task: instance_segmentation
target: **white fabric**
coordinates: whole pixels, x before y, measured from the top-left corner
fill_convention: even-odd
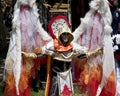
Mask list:
[[[65,84],[66,86],[67,84],[68,89],[73,93],[74,93],[72,80],[71,69],[68,70],[64,72],[57,72],[58,82],[59,91],[59,95],[63,92]]]
[[[40,53],[45,54],[55,57],[53,58],[55,59],[68,62],[72,61],[72,57],[75,56],[77,56],[81,54],[85,54],[87,52],[87,48],[82,46],[82,47],[78,44],[75,42],[73,42],[71,43],[73,47],[71,51],[61,52],[56,52],[58,51],[54,48],[54,44],[53,39],[52,41],[48,43],[48,44],[43,47],[42,48],[42,52]],[[66,55],[63,54],[66,53]]]
[[[17,1],[14,8],[14,17],[12,23],[13,21],[12,32],[9,47],[9,48],[6,59],[5,64],[5,69],[8,70],[7,68],[13,72],[14,73],[14,77],[15,81],[17,94],[19,95],[19,86],[18,88],[20,78],[21,70],[21,65],[22,67],[21,60],[21,51],[25,49],[30,52],[31,50],[32,52],[32,47],[39,47],[43,46],[43,42],[48,42],[52,39],[51,38],[47,33],[42,27],[41,23],[39,21],[39,14],[37,13],[38,11],[35,1],[36,0],[17,0]],[[35,37],[36,35],[38,39],[36,41],[36,37]],[[21,6],[25,7],[26,8],[21,8]],[[39,45],[36,44],[39,43]],[[30,7],[30,11],[29,9]]]
[[[85,17],[81,20],[81,24],[78,27],[73,33],[75,39],[73,40],[79,43],[80,44],[81,44],[80,39],[80,35],[82,34],[86,34],[86,38],[87,40],[86,40],[84,44],[86,44],[86,42],[88,39],[88,43],[90,41],[89,38],[91,37],[87,37],[87,35],[90,36],[90,33],[87,34],[86,32],[89,31],[89,26],[93,26],[93,28],[98,28],[93,25],[95,24],[92,25],[93,22],[91,20],[90,24],[89,22],[92,18],[92,17],[95,13],[97,10],[98,14],[100,14],[102,21],[103,19],[103,24],[102,22],[100,23],[96,22],[96,26],[97,26],[98,23],[99,29],[101,25],[104,28],[99,30],[103,30],[103,33],[102,34],[98,33],[100,36],[98,37],[101,37],[101,41],[100,42],[102,43],[98,44],[98,47],[103,47],[103,57],[101,59],[103,63],[103,75],[102,80],[100,85],[102,89],[105,84],[106,84],[107,80],[110,75],[112,71],[115,71],[115,65],[113,51],[112,41],[111,37],[112,27],[111,29],[112,16],[110,10],[109,5],[107,0],[93,0],[92,2],[91,0],[90,6],[90,10],[86,13]],[[92,39],[93,45],[91,43],[91,47],[94,47],[90,49],[93,50],[94,50],[95,46],[94,39],[93,41]],[[97,33],[94,35],[94,32],[93,33],[92,38],[96,38],[94,36],[97,36]],[[93,59],[93,63],[95,62]],[[88,51],[90,51],[89,48]],[[92,30],[94,31],[95,31],[96,30]],[[89,43],[87,44],[89,45]],[[87,47],[89,47],[88,45]]]
[[[19,94],[19,90],[18,85],[19,87],[19,82],[21,70],[21,44],[20,46],[21,42],[21,36],[19,28],[16,28],[17,33],[15,32],[13,32],[11,37],[10,40],[9,48],[6,59],[5,64],[5,68],[8,72],[13,72],[15,81],[16,85],[15,83],[17,94]],[[11,73],[7,73],[9,74]],[[8,68],[10,69],[7,69]]]
[[[99,86],[97,90],[96,96],[100,96],[100,94],[102,90],[101,86]]]

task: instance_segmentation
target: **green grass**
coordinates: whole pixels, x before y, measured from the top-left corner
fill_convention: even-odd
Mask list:
[[[43,90],[39,90],[39,92],[36,92],[32,91],[32,96],[45,96],[44,92],[46,91]],[[78,93],[74,93],[74,94],[71,95],[73,96],[83,96],[83,95]]]
[[[30,96],[46,96],[44,94],[44,90],[39,90],[39,92],[36,92],[31,89],[31,93],[32,95]],[[0,96],[4,96],[3,93],[3,86],[0,86]]]
[[[32,96],[45,96],[45,93],[44,95],[45,91],[46,90],[39,90],[39,92],[36,92],[31,89],[32,94],[31,92]]]
[[[44,87],[38,90],[40,91],[36,92],[31,88],[31,96],[45,96],[45,89],[44,91],[45,87],[46,86],[42,86]],[[85,96],[81,94],[80,95],[80,91],[81,87],[77,85],[74,85],[74,94],[70,95],[73,96]],[[4,82],[0,82],[0,96],[5,96],[3,95],[5,83]]]
[[[32,89],[31,88],[31,93],[32,95],[30,96],[45,96],[45,90],[39,90],[39,92],[32,91],[34,90]],[[3,86],[0,86],[0,96],[4,96],[3,93]],[[73,96],[83,96],[83,95],[78,93],[74,93],[74,94],[71,95]]]
[[[4,96],[3,93],[4,86],[0,84],[0,96]]]

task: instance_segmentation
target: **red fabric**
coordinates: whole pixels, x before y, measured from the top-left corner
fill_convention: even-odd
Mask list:
[[[89,91],[89,96],[96,96],[97,89],[99,84],[98,80],[96,78],[92,78],[89,82],[88,86],[89,88],[88,87]],[[106,96],[105,94],[104,96]]]
[[[34,59],[34,67],[32,69],[33,72],[35,72],[35,78],[37,79],[39,74],[38,73],[38,68],[41,66],[39,65],[46,64],[47,67],[47,56],[42,56],[42,57]]]
[[[61,94],[63,96],[71,96],[72,93],[71,89],[70,91],[69,89],[65,83],[64,88]]]
[[[116,86],[114,73],[113,71],[109,78],[107,83],[106,86],[105,85],[100,95],[101,96],[115,96],[116,90]]]
[[[58,39],[54,39],[54,46],[57,51],[62,52],[68,51],[72,49],[73,47],[73,45],[71,43],[67,46],[62,46],[64,45],[60,44]]]
[[[27,88],[24,87],[24,82],[22,82],[22,80],[20,81],[20,83],[23,83],[23,85],[21,84],[21,87],[20,88],[22,88],[22,89],[19,90],[20,93],[19,93],[19,95],[17,95],[17,93],[16,93],[15,81],[13,80],[13,75],[10,76],[10,77],[6,78],[9,79],[9,82],[6,82],[6,85],[5,85],[4,96],[31,96],[31,91],[30,90],[32,89],[30,88],[30,83]],[[12,79],[10,82],[10,78]],[[23,86],[23,89],[22,86]],[[25,89],[24,88],[25,88]]]
[[[75,83],[79,83],[80,81],[80,75],[81,73],[84,69],[84,65],[85,65],[87,61],[86,57],[85,59],[80,59],[76,57],[72,59],[72,63],[74,68],[73,67],[74,73],[74,81]]]
[[[116,60],[120,60],[120,54],[115,54],[115,58]]]
[[[31,90],[30,86],[23,91],[25,92],[20,93],[20,95],[18,96],[31,96],[31,92],[30,88]]]
[[[31,90],[30,86],[31,86],[32,79],[31,78],[32,70],[29,71],[31,72],[26,72],[25,66],[25,62],[24,58],[22,64],[22,68],[19,84],[19,93],[20,91],[19,95],[17,95],[16,90],[14,76],[12,73],[7,75],[6,79],[6,83],[4,92],[4,96],[31,96],[31,91],[29,90]]]
[[[98,90],[98,85],[99,85],[101,81],[102,71],[101,73],[102,69],[101,71],[101,66],[98,65],[98,66],[91,67],[87,65],[86,66],[85,64],[84,69],[81,73],[80,76],[81,84],[82,88],[79,90],[83,93],[87,93],[85,92],[88,91],[89,96],[96,96],[97,88]]]

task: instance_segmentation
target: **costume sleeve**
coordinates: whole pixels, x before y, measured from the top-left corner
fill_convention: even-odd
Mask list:
[[[83,46],[81,46],[78,44],[74,42],[72,42],[73,46],[73,52],[74,52],[78,55],[87,53],[87,48]]]
[[[43,47],[42,48],[42,52],[40,53],[52,56],[55,52],[54,45],[53,46],[53,41],[50,42],[46,45]]]

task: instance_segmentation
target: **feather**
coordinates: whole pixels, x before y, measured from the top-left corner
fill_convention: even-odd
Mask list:
[[[12,31],[12,35],[11,33],[12,38],[10,40],[11,43],[9,45],[9,51],[8,51],[5,63],[6,69],[10,64],[8,63],[12,63],[13,66],[10,67],[12,67],[11,69],[14,75],[16,90],[18,96],[19,94],[19,83],[21,71],[22,62],[21,51],[22,50],[24,45],[28,52],[32,51],[32,47],[40,47],[45,46],[43,45],[51,40],[51,39],[50,35],[42,28],[42,25],[39,20],[39,16],[37,7],[35,1],[37,0],[17,0],[17,1],[14,8],[14,17],[12,23],[13,21]]]
[[[102,31],[101,27],[100,29],[98,29],[100,26],[103,26],[103,32],[103,36],[100,37],[103,37],[103,40],[101,40],[103,48],[103,57],[102,61],[103,65],[103,75],[101,83],[99,87],[98,86],[97,96],[99,96],[102,90],[102,89],[106,84],[109,77],[111,73],[111,72],[115,71],[115,65],[113,51],[112,41],[111,37],[112,27],[111,29],[112,16],[110,11],[109,4],[108,0],[92,0],[89,5],[90,6],[90,10],[86,13],[85,17],[81,20],[81,24],[77,27],[73,33],[74,37],[74,41],[75,41],[80,44],[81,44],[81,34],[82,35],[86,34],[87,35],[85,39],[88,41],[86,42],[84,41],[86,40],[82,40],[89,48],[90,46],[87,45],[87,43],[91,45],[91,48],[94,48],[94,45],[97,43],[93,43],[93,45],[90,44],[91,42],[91,40],[90,39],[95,36],[97,36],[97,34],[92,36],[92,34],[91,36],[92,30],[94,35],[95,30],[99,30],[100,31],[95,31],[97,32],[101,32],[100,30],[101,29]],[[99,24],[101,25],[97,27],[94,26],[96,25],[95,21],[93,22],[91,21],[94,21],[90,19],[92,19],[97,18],[94,16],[96,12],[100,15],[102,20],[103,20],[103,24],[101,21],[101,23],[97,22],[97,24]],[[96,41],[94,40],[93,40],[94,42]],[[102,45],[97,45],[100,46]],[[107,61],[110,60],[109,62]],[[92,18],[93,16],[94,18]],[[88,33],[86,33],[87,31]],[[89,33],[90,31],[91,33]],[[109,64],[109,68],[108,66]],[[106,70],[107,68],[107,72]]]

